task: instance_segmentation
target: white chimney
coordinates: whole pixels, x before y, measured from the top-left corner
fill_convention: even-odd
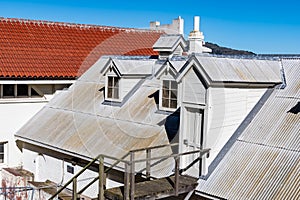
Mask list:
[[[199,28],[200,26],[200,18],[199,16],[195,16],[194,19],[194,30],[190,32],[188,39],[189,39],[189,53],[203,53],[204,49],[206,52],[206,47],[203,47],[204,41],[204,37],[202,31],[201,33]]]
[[[200,31],[199,26],[200,28],[200,17],[198,16],[194,16],[194,31]]]

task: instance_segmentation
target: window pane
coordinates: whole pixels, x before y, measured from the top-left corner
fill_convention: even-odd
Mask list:
[[[163,80],[163,88],[165,89],[169,89],[169,81],[167,80]]]
[[[118,88],[114,88],[113,92],[114,90],[114,94],[113,98],[118,99],[119,97],[119,89]]]
[[[177,100],[171,100],[170,104],[170,108],[177,108]]]
[[[0,144],[0,163],[4,163],[4,144]]]
[[[119,78],[118,77],[114,77],[114,87],[119,87]]]
[[[12,84],[4,84],[3,87],[3,96],[14,96],[14,85]]]
[[[113,77],[108,77],[108,86],[113,86]]]
[[[31,89],[31,96],[34,97],[32,96],[39,97],[41,96],[32,88]]]
[[[162,106],[168,108],[169,108],[169,99],[167,99],[163,98],[162,101]]]
[[[169,98],[169,91],[165,89],[163,89],[163,98]]]
[[[24,84],[19,84],[21,85],[17,85],[17,96],[28,96],[28,85]]]
[[[177,92],[178,91],[174,90],[169,91],[171,92],[171,99],[177,99]]]
[[[108,98],[112,98],[112,88],[110,87],[108,87],[107,96]]]
[[[175,81],[171,81],[171,89],[173,89],[177,90],[177,82]]]

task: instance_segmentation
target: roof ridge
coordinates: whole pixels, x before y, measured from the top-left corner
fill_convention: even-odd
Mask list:
[[[104,29],[119,30],[129,32],[129,31],[136,32],[152,32],[163,33],[163,31],[157,30],[144,29],[132,28],[121,27],[113,26],[100,25],[92,24],[73,23],[69,22],[61,22],[46,20],[25,19],[23,18],[10,18],[0,17],[0,22],[11,22],[28,23],[41,24],[54,25],[70,27],[83,28],[91,28]]]

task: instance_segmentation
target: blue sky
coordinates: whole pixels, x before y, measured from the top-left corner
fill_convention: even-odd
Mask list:
[[[30,0],[26,1],[16,0],[0,0],[0,16],[10,18],[20,18],[91,24],[114,26],[140,28],[149,28],[149,21],[160,21],[162,24],[171,23],[172,19],[176,18],[180,15],[185,21],[185,36],[192,30],[193,22],[193,16],[198,15],[201,19],[201,23],[200,27],[205,36],[205,41],[216,43],[222,46],[238,49],[247,50],[262,54],[267,53],[292,54],[300,54],[300,2],[295,0],[277,1],[270,1],[258,0],[246,1],[236,0],[230,1],[208,0],[204,1],[200,0],[170,1],[155,0],[147,1],[126,1],[108,0],[104,1],[86,0]]]

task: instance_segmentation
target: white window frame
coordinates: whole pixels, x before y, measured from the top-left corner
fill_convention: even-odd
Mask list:
[[[106,78],[105,94],[105,100],[117,102],[121,102],[121,77],[120,77],[116,75],[107,75]],[[112,94],[112,97],[108,97],[108,93],[109,87],[108,82],[109,84],[109,78],[117,78],[118,80],[118,98],[113,98],[114,94]]]
[[[160,110],[169,111],[173,112],[177,110],[179,105],[179,85],[177,81],[176,80],[168,79],[162,79],[161,82],[160,90],[159,95],[159,108]],[[163,85],[164,81],[168,81],[172,82],[171,81],[176,83],[177,87],[176,92],[177,90],[176,103],[176,108],[166,107],[163,106]],[[171,101],[171,93],[169,93],[169,96],[168,101]],[[173,89],[172,88],[170,89],[169,90],[169,91]],[[170,105],[170,102],[169,103]]]
[[[34,89],[31,85],[25,83],[22,83],[18,84],[0,84],[0,97],[1,99],[5,99],[22,98],[33,98],[31,97],[38,98],[42,98],[43,96],[32,95],[32,94],[31,90],[35,90]],[[15,93],[11,96],[4,96],[4,85],[13,85],[14,89],[13,93]],[[20,85],[27,85],[27,95],[19,95],[18,92],[18,86]]]
[[[6,141],[4,142],[0,142],[0,145],[3,145],[3,152],[0,152],[1,155],[3,155],[3,159],[1,163],[0,161],[0,165],[3,165],[7,163],[7,153],[8,149],[7,146],[8,142]]]

